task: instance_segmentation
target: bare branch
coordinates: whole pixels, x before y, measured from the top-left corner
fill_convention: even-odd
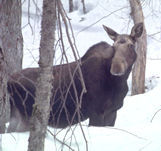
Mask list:
[[[152,123],[155,117],[161,110],[161,109],[160,109],[156,111],[152,118],[150,122]]]
[[[133,136],[139,139],[146,140],[147,140],[147,139],[139,136],[128,131],[123,129],[117,128],[113,127],[115,128],[111,127],[107,127],[108,129],[112,129],[117,130],[123,132],[124,132]]]
[[[70,146],[63,141],[62,141],[55,136],[57,135],[54,135],[49,129],[47,130],[54,138],[54,139],[64,146],[65,146],[70,149],[70,150],[75,151],[72,147],[71,149],[71,146]]]
[[[159,31],[157,32],[149,35],[148,33],[149,38],[150,37],[151,37],[161,33],[161,31]]]
[[[30,0],[28,0],[28,24],[31,30],[32,34],[32,36],[34,32],[32,26],[30,22],[30,2],[31,4]]]
[[[108,17],[117,12],[126,8],[128,8],[128,6],[124,7],[123,7],[112,12],[107,15],[106,15],[95,22],[88,26],[83,29],[77,33],[77,35],[82,32],[88,29],[96,24],[102,20]]]

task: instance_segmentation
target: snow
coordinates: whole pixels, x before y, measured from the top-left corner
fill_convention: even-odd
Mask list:
[[[64,129],[64,130],[49,128],[49,130],[57,137],[55,138],[48,132],[46,137],[45,148],[46,151],[59,150],[63,149],[64,151],[69,150],[69,146],[74,150],[78,150],[83,151],[87,149],[87,145],[89,151],[99,151],[97,150],[106,151],[149,151],[161,151],[161,146],[160,142],[161,138],[161,100],[160,102],[161,94],[161,72],[160,68],[161,64],[161,33],[157,33],[161,31],[161,4],[160,0],[152,1],[148,0],[146,1],[142,1],[143,5],[145,20],[145,24],[147,29],[148,39],[147,64],[146,77],[146,93],[134,96],[129,95],[125,98],[123,107],[118,111],[116,123],[115,127],[91,127],[85,126],[88,124],[88,120],[82,123],[82,130],[79,125],[71,127],[71,129]],[[74,0],[76,10],[68,15],[71,21],[76,39],[77,48],[81,57],[89,47],[98,42],[102,41],[106,41],[112,44],[112,42],[103,30],[102,25],[103,24],[112,28],[119,33],[129,33],[133,23],[129,15],[130,12],[129,5],[126,0],[94,0],[88,0],[86,5],[88,12],[85,16],[82,12],[81,2]],[[37,65],[40,34],[40,18],[41,10],[37,9],[32,3],[30,10],[31,14],[30,18],[27,17],[28,4],[24,3],[23,6],[23,21],[24,51],[23,68],[39,66]],[[14,150],[19,151],[27,151],[29,132],[25,133],[13,133],[0,135],[2,136],[2,151],[8,151]],[[66,49],[71,62],[74,59],[70,49],[69,51],[67,45]],[[68,9],[68,1],[62,0],[66,10]],[[59,63],[60,52],[57,52],[57,58],[55,63]],[[131,88],[131,79],[129,78],[128,83]],[[65,146],[60,142],[65,142]],[[43,5],[39,2],[38,6]],[[35,15],[36,11],[37,10],[37,15]]]

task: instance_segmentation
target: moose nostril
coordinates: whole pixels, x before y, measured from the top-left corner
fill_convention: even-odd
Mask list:
[[[123,75],[126,71],[128,67],[126,60],[120,58],[116,60],[113,60],[112,62],[110,72],[112,75],[119,76]]]
[[[111,66],[111,70],[110,71],[112,75],[117,75],[117,76],[125,74],[124,73],[124,69],[122,64],[119,64],[115,63]]]
[[[130,50],[135,50],[135,46],[131,44],[128,45],[128,46]]]
[[[126,42],[125,39],[122,39],[118,42],[122,44]]]

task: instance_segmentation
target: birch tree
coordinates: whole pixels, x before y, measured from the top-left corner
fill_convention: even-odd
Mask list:
[[[21,0],[0,0],[0,133],[5,132],[5,124],[8,120],[9,116],[9,97],[7,93],[7,85],[8,75],[9,75],[21,69],[22,67],[23,46],[23,41],[21,29]]]
[[[136,50],[137,54],[137,59],[134,66],[132,73],[132,95],[141,94],[139,93],[144,93],[145,89],[145,77],[146,63],[146,59],[147,41],[146,33],[145,24],[142,36],[138,39],[137,40],[137,46]],[[131,9],[131,15],[133,19],[135,25],[136,24],[140,22],[142,22],[144,23],[144,18],[142,8],[140,1],[141,0],[129,0]]]
[[[34,107],[33,112],[33,116],[31,120],[31,124],[30,135],[29,140],[28,151],[43,151],[44,149],[44,143],[46,132],[48,121],[49,111],[51,92],[52,86],[52,82],[51,82],[53,78],[52,73],[53,60],[54,52],[55,52],[53,49],[55,38],[56,15],[56,4],[55,0],[43,0],[43,12],[41,26],[41,31],[40,50],[39,48],[40,55],[39,64],[40,70],[40,74],[37,80],[36,91],[36,95]]]

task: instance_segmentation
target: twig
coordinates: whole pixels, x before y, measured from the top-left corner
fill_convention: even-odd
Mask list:
[[[60,40],[63,52],[63,56],[64,55],[67,62],[68,68],[69,72],[68,70],[70,77],[71,81],[69,85],[68,86],[65,97],[62,95],[64,101],[60,112],[60,114],[63,109],[64,108],[66,112],[67,115],[66,107],[65,105],[68,94],[72,84],[73,86],[73,87],[75,91],[74,90],[76,98],[78,101],[78,97],[75,84],[73,79],[76,71],[77,70],[77,66],[76,68],[74,72],[75,73],[72,73],[70,65],[68,61],[68,60],[65,50],[64,41],[62,35],[62,28],[61,26],[60,15],[58,11],[58,23],[60,35]],[[68,124],[71,125],[73,121],[72,119],[71,123],[68,118],[67,116],[67,118]]]
[[[13,137],[13,138],[16,142],[16,139],[12,133],[9,134]]]
[[[26,48],[26,49],[30,54],[34,61],[34,62],[38,63],[37,59],[35,58],[30,49]]]
[[[128,8],[128,6],[124,7],[123,7],[110,13],[111,14],[106,15],[95,22],[81,30],[77,33],[77,37],[78,35],[78,34],[84,31],[93,26],[102,20],[108,17],[116,12],[117,12],[123,9]]]
[[[55,135],[48,129],[47,131],[53,136],[55,140],[59,142],[61,144],[69,148],[70,150],[75,151],[72,147],[71,149],[71,146],[70,146],[64,142],[63,142],[56,137],[56,135]]]
[[[63,96],[64,103],[63,104],[63,108],[66,110],[65,102],[70,91],[71,85],[74,91],[75,97],[74,99],[73,97],[73,102],[75,102],[76,109],[74,114],[73,115],[72,119],[70,121],[67,119],[70,126],[69,130],[65,134],[63,142],[64,142],[67,135],[70,129],[71,131],[72,129],[71,142],[72,140],[72,136],[74,133],[74,132],[71,127],[76,116],[78,117],[79,124],[81,120],[81,115],[80,111],[82,99],[83,94],[86,92],[86,89],[84,81],[82,72],[80,67],[81,63],[81,58],[80,60],[79,54],[77,49],[75,40],[74,35],[74,33],[72,29],[72,24],[71,26],[70,20],[67,15],[60,1],[57,2],[58,8],[58,24],[60,35],[60,42],[62,47],[63,53],[67,62],[68,63],[68,59],[66,54],[65,49],[64,43],[62,35],[62,29],[60,19],[60,15],[62,19],[65,26],[65,29],[68,41],[72,50],[76,63],[77,63],[75,68],[73,72],[71,69],[70,64],[68,64],[68,67],[70,79],[71,81],[68,86],[65,96],[61,95]],[[78,94],[75,83],[74,78],[75,74],[76,76],[77,71],[78,71],[80,78],[82,86],[82,91],[80,97],[81,98],[78,98]],[[88,144],[86,139],[85,134],[81,125],[80,123],[80,125],[86,144],[86,150],[88,151]],[[71,31],[72,36],[72,40],[71,41],[70,33]],[[70,26],[70,31],[69,33],[69,28]],[[68,115],[67,112],[66,114]],[[78,59],[77,57],[78,55]],[[68,26],[69,24],[69,27]]]
[[[36,14],[38,15],[37,11],[38,12],[41,14],[41,10],[39,8],[37,4],[37,0],[35,3],[35,0],[32,0],[35,6],[36,10]]]
[[[145,145],[141,148],[138,150],[141,151],[143,150],[152,143],[152,141],[151,141]]]
[[[124,132],[133,136],[139,139],[146,140],[147,140],[147,139],[139,136],[128,131],[123,129],[116,128],[114,127],[115,128],[109,127],[107,127],[107,128],[116,130]]]
[[[161,33],[161,31],[158,31],[158,32],[148,35],[150,37],[154,36]]]
[[[78,151],[80,151],[80,148],[75,135],[76,134],[72,133],[74,137],[76,144],[76,145],[78,149]],[[75,132],[74,131],[77,127],[77,125],[76,123],[74,130],[71,132]],[[71,143],[72,143],[72,142],[71,141]]]
[[[82,72],[80,66],[81,62],[80,62],[81,60],[80,59],[78,60],[77,56],[75,52],[75,49],[72,42],[69,34],[68,25],[66,19],[66,15],[63,11],[63,9],[62,5],[60,1],[58,1],[58,8],[64,23],[67,36],[68,40],[69,43],[72,50],[73,54],[78,66],[78,70],[80,77],[82,86],[82,90],[81,97],[85,92],[86,94],[86,89],[84,81]],[[75,83],[73,83],[74,92],[75,94],[76,100],[79,106],[80,108],[81,106],[82,102],[81,99],[79,104],[79,101],[76,88]]]
[[[28,24],[31,30],[32,34],[32,36],[34,32],[32,26],[30,22],[30,2],[31,4],[30,0],[28,0]]]
[[[160,109],[156,111],[152,118],[150,122],[152,123],[155,117],[161,110],[161,109]]]
[[[85,84],[83,78],[82,72],[80,68],[81,60],[77,58],[77,56],[75,50],[75,49],[71,40],[68,28],[68,25],[66,20],[66,16],[65,12],[61,11],[63,10],[62,5],[60,1],[58,1],[58,5],[59,11],[62,17],[64,23],[67,36],[68,40],[69,43],[73,53],[75,59],[78,65],[78,70],[80,75],[81,81],[81,82],[83,89],[82,88],[83,93],[86,93],[86,89]],[[74,38],[74,36],[71,26],[70,26],[72,32],[73,40]],[[75,40],[74,39],[74,44],[75,44]]]
[[[85,141],[86,147],[86,151],[88,151],[88,142],[85,135],[83,128],[80,122],[79,121],[79,125],[81,129],[83,136],[83,137]]]
[[[154,36],[149,36],[149,37],[158,42],[161,43],[161,40],[159,40],[153,37]]]

